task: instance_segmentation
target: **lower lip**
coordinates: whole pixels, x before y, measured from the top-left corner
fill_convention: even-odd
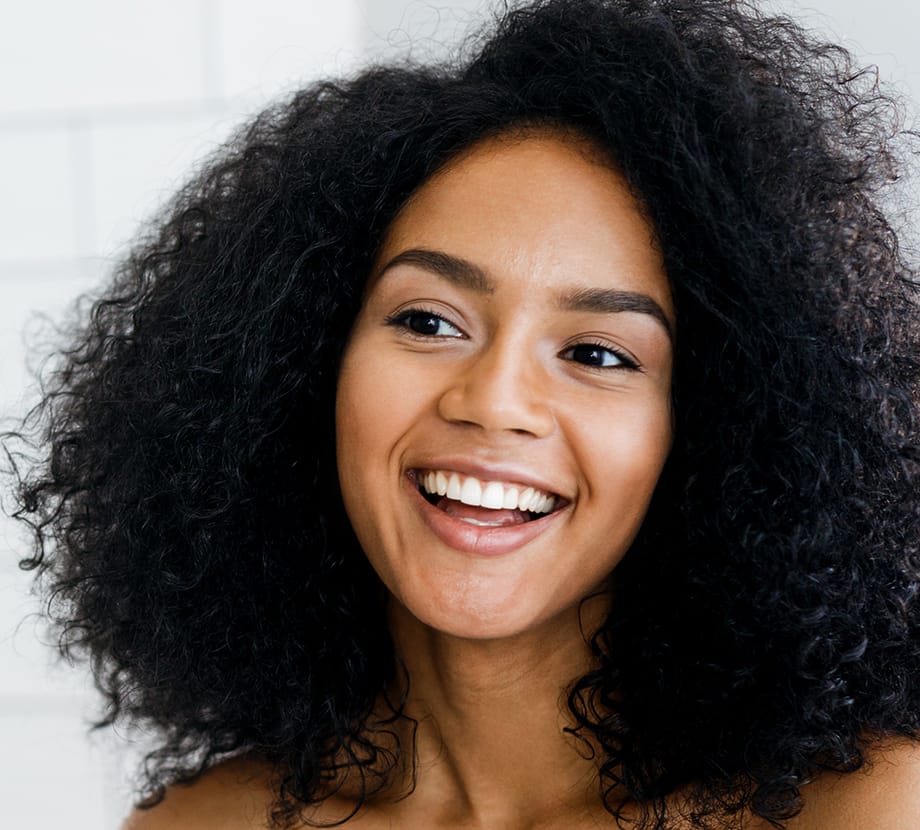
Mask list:
[[[521,524],[492,527],[477,526],[451,516],[428,502],[420,492],[417,483],[408,475],[405,480],[416,508],[427,526],[445,545],[460,552],[485,556],[498,556],[516,551],[552,527],[565,508]]]

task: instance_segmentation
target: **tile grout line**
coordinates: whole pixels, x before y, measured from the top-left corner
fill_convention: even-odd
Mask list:
[[[45,130],[70,127],[75,121],[91,122],[95,126],[145,124],[162,119],[195,118],[209,114],[222,115],[232,100],[214,97],[203,97],[199,100],[129,104],[71,109],[39,110],[31,111],[25,110],[0,113],[0,131],[8,132]],[[234,96],[246,104],[244,95]]]

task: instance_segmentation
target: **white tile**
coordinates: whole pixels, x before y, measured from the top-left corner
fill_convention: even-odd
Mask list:
[[[77,253],[77,232],[75,218],[75,186],[73,162],[73,135],[69,129],[21,129],[0,131],[0,261],[70,257]]]
[[[91,130],[92,168],[92,201],[94,206],[95,226],[94,251],[106,256],[116,254],[127,241],[133,238],[141,225],[166,201],[189,176],[195,164],[211,153],[227,138],[235,124],[220,112],[212,111],[208,114],[168,118],[140,119],[125,123],[100,124]]]
[[[876,0],[870,4],[833,0],[767,0],[766,7],[786,14],[832,41],[841,43],[855,55],[859,64],[877,64],[882,80],[895,83],[902,92],[913,99],[914,113],[918,110],[917,103],[920,98],[920,53],[917,49],[917,32],[920,27],[920,5],[907,4],[900,0]]]
[[[104,783],[104,797],[106,813],[105,827],[119,830],[137,799],[136,785],[145,752],[153,747],[149,740],[145,742],[139,735],[129,739],[126,729],[120,727],[112,731],[101,732],[93,736],[93,743],[102,759]]]
[[[52,273],[37,270],[31,274],[24,268],[22,274],[8,268],[0,269],[0,399],[0,418],[23,413],[23,407],[35,397],[35,385],[29,367],[37,368],[54,342],[53,326],[60,324],[73,306],[78,295],[98,282],[96,268],[101,269],[105,266],[84,262],[73,261],[56,266]]]
[[[201,98],[205,91],[202,20],[199,2],[138,0],[128,3],[117,0],[83,0],[74,3],[61,0],[33,0],[27,3],[6,4],[0,34],[0,112],[37,112],[132,105],[144,102],[183,101]]]
[[[377,0],[365,0],[361,17],[362,40],[368,56],[378,59],[399,59],[409,56],[420,62],[439,60],[452,51],[466,33],[479,28],[491,19],[491,9],[495,4],[487,0],[390,0],[384,3]]]
[[[88,674],[84,668],[71,666],[58,659],[53,638],[40,615],[41,601],[31,593],[32,574],[24,571],[3,569],[0,573],[0,714],[14,710],[22,715],[49,709],[72,711],[84,707],[93,699]]]
[[[265,0],[257,4],[246,0],[225,0],[221,5],[221,64],[223,68],[224,94],[231,96],[243,94],[264,99],[273,98],[281,91],[326,74],[338,75],[347,72],[358,62],[362,46],[359,28],[360,19],[357,0],[342,0],[333,4],[323,0]]]
[[[32,538],[29,529],[3,512],[0,516],[0,593],[3,597],[0,601],[0,641],[4,642],[14,634],[12,627],[27,616],[36,606],[28,595],[31,576],[22,572],[18,565],[19,561],[32,554]],[[11,496],[4,492],[2,497],[5,507],[12,507]]]
[[[59,712],[25,716],[12,712],[3,712],[0,717],[3,750],[0,754],[0,798],[3,826],[10,828],[66,828],[70,830],[117,830],[106,818],[104,749],[92,745],[86,736],[86,728],[77,713]]]

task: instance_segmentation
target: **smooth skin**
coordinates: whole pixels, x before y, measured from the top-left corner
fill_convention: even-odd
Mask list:
[[[374,267],[342,364],[337,401],[337,452],[345,506],[365,551],[391,596],[389,625],[413,681],[407,712],[418,720],[418,783],[409,797],[376,799],[345,825],[357,828],[478,828],[522,830],[612,827],[613,821],[600,805],[595,765],[565,733],[564,689],[591,664],[584,637],[607,610],[603,581],[624,555],[640,525],[672,442],[670,391],[674,338],[674,306],[653,231],[614,165],[582,137],[543,130],[494,138],[473,146],[420,188],[391,225]],[[537,479],[565,505],[517,548],[494,555],[476,545],[493,531],[439,532],[416,489],[415,470],[451,468],[499,472],[502,480]],[[912,830],[920,824],[920,746],[895,741],[876,748],[868,770],[848,776],[827,776],[805,788],[806,808],[788,830]],[[239,759],[219,766],[191,786],[173,788],[159,807],[133,813],[124,829],[262,827],[275,790],[272,770],[258,759]],[[350,780],[308,818],[314,821],[338,820],[351,813]],[[738,830],[767,830],[764,822],[738,817]]]

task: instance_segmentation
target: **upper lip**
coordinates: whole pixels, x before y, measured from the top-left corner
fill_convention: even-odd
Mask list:
[[[531,471],[512,463],[495,463],[478,461],[474,459],[449,456],[439,456],[424,459],[412,464],[409,470],[433,470],[452,471],[477,478],[483,481],[499,481],[511,484],[521,484],[561,498],[566,498],[558,491],[558,484],[554,485]]]

